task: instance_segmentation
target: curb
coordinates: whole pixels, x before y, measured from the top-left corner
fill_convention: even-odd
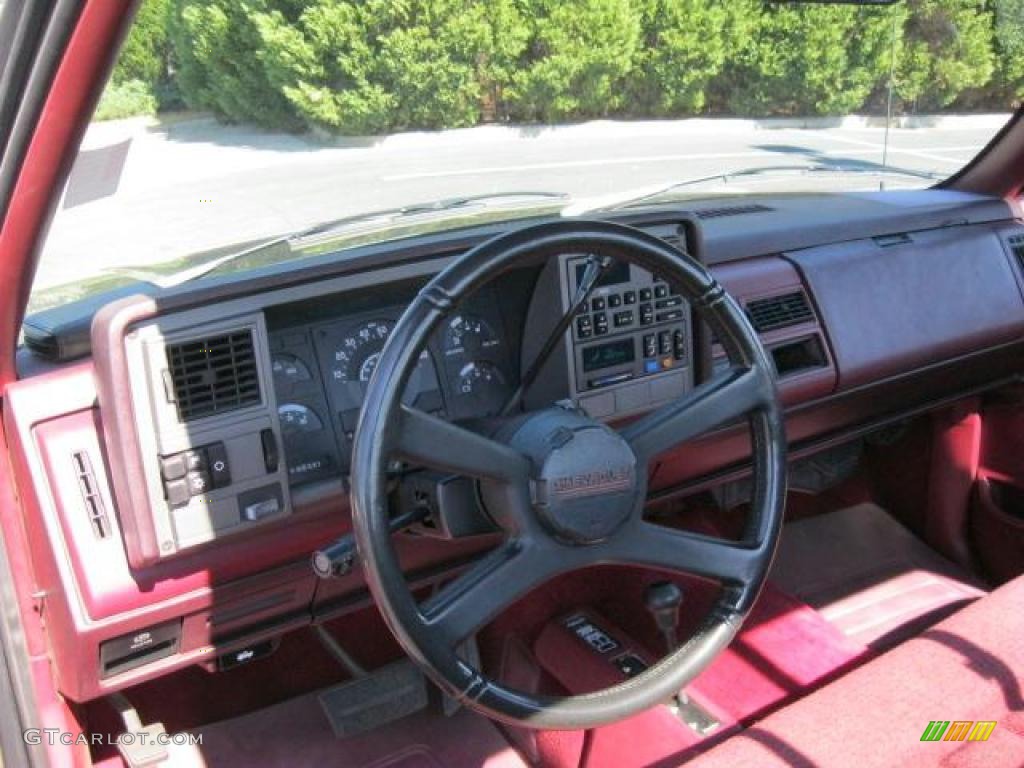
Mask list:
[[[315,129],[305,134],[277,134],[306,139],[326,147],[361,149],[376,148],[399,149],[498,143],[511,140],[570,141],[593,139],[738,134],[776,130],[875,129],[885,127],[885,116],[851,115],[839,117],[809,117],[749,119],[729,118],[690,118],[674,120],[594,120],[580,123],[553,125],[503,125],[493,124],[456,129],[404,132],[381,136],[337,136]],[[172,126],[202,127],[207,124],[214,131],[221,125],[212,116],[194,113],[160,118],[145,117],[91,124],[83,141],[83,148],[105,145],[138,135],[160,133]],[[1006,123],[1012,113],[997,114],[953,114],[897,116],[893,118],[892,127],[901,130],[931,129],[995,131]],[[236,125],[231,128],[271,136],[276,133],[262,128]]]

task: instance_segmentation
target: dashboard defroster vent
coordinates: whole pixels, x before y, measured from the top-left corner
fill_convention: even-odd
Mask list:
[[[694,215],[703,220],[771,211],[771,207],[761,204],[748,204],[744,205],[725,206],[701,209],[693,211]]]
[[[746,311],[758,333],[763,333],[813,320],[813,312],[804,293],[800,290],[790,293],[751,301],[746,304]]]
[[[169,393],[177,409],[179,420],[184,422],[256,404],[261,401],[260,385],[251,330],[239,330],[222,335],[168,345],[166,350],[170,381]]]

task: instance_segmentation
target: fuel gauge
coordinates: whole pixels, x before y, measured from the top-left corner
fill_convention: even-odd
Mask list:
[[[323,429],[323,423],[317,414],[307,406],[296,403],[285,403],[278,406],[279,419],[283,433],[287,436],[296,434],[317,432]]]

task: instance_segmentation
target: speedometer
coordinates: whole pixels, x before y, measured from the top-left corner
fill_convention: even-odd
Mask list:
[[[383,349],[394,327],[395,321],[378,317],[361,321],[327,337],[330,341],[325,343],[328,374],[335,408],[342,420],[344,431],[349,432],[353,430],[370,380],[377,366]],[[442,405],[437,375],[428,350],[422,350],[418,364],[409,378],[403,401],[425,410],[433,412],[440,410]]]
[[[382,349],[393,327],[391,322],[383,320],[372,320],[364,323],[345,336],[333,354],[334,365],[331,371],[332,378],[343,384],[358,384],[365,387],[374,371]]]

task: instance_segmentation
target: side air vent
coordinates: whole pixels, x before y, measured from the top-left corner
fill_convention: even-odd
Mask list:
[[[813,320],[813,313],[805,295],[801,290],[792,293],[751,301],[746,304],[746,310],[756,330],[762,333],[794,325]]]
[[[746,204],[748,205],[727,206],[701,209],[693,211],[694,215],[703,220],[710,219],[751,214],[755,213],[770,212],[773,208],[760,204]]]
[[[1024,272],[1024,234],[1018,234],[1008,238],[1008,242],[1011,252],[1014,256],[1023,274]]]
[[[251,330],[240,330],[223,335],[168,345],[166,350],[169,369],[168,395],[176,406],[179,420],[184,422],[260,403],[261,396]]]
[[[89,455],[84,451],[77,451],[72,454],[72,462],[77,478],[82,499],[94,534],[97,538],[102,539],[110,535],[110,525],[105,504],[98,486]]]

